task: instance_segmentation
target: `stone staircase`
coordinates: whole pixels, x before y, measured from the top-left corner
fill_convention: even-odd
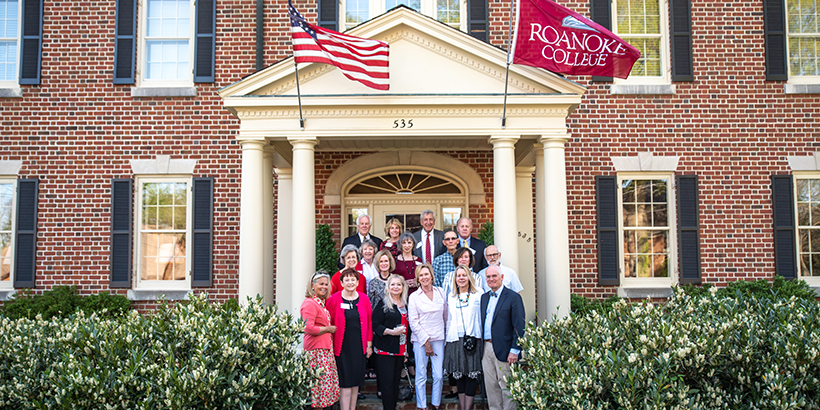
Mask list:
[[[383,410],[382,402],[377,396],[377,383],[376,379],[367,379],[362,393],[365,394],[366,398],[357,402],[357,410]],[[441,404],[439,408],[442,410],[460,410],[459,402],[457,397],[449,399],[443,397],[449,392],[448,379],[445,376]],[[487,410],[488,406],[484,402],[481,394],[482,386],[476,396],[473,408],[472,410]],[[415,401],[415,395],[411,400],[399,402],[396,409],[399,410],[416,410]],[[428,409],[432,409],[430,402],[431,402],[432,379],[428,368],[428,379],[426,385]],[[405,377],[400,384],[407,385],[408,381]]]

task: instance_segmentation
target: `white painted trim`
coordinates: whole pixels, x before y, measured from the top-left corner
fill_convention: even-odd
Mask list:
[[[791,156],[787,157],[788,162],[791,170],[796,172],[803,171],[820,171],[820,152],[814,152],[809,155],[805,156]]]
[[[672,288],[667,286],[661,287],[621,287],[617,288],[617,295],[622,298],[635,299],[645,299],[649,298],[654,299],[665,299],[671,297],[672,293]]]
[[[157,155],[154,160],[129,160],[132,169],[132,173],[136,175],[168,175],[172,174],[179,175],[183,174],[188,175],[193,174],[197,161],[195,160],[171,159],[169,155]]]
[[[0,98],[22,98],[22,88],[18,87],[2,87],[0,90]]]
[[[135,98],[144,97],[197,97],[197,87],[131,87],[131,96]]]
[[[637,156],[625,157],[610,157],[616,172],[676,172],[680,157],[676,156],[656,156],[649,152],[640,152]]]
[[[675,85],[669,84],[612,84],[610,87],[610,94],[623,95],[668,95],[675,94],[676,89]]]
[[[166,300],[171,301],[188,300],[193,293],[191,290],[151,290],[129,289],[127,292],[127,298],[132,301],[155,301]]]
[[[5,176],[18,176],[19,172],[22,167],[23,163],[21,160],[0,160],[0,175]]]
[[[792,84],[788,83],[784,85],[784,94],[820,94],[820,84]]]
[[[0,290],[0,301],[8,301],[12,299],[15,294],[16,296],[17,290],[15,289],[2,289],[4,290]]]

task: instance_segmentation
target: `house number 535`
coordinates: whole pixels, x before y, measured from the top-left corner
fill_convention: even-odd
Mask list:
[[[393,124],[393,128],[412,128],[413,126],[413,119],[407,119],[409,120],[401,119],[396,119]]]

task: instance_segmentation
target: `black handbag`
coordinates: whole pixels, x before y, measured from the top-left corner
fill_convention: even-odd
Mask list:
[[[406,385],[400,385],[398,389],[398,394],[397,399],[400,401],[407,401],[413,398],[414,394],[414,385],[410,378],[409,372],[406,365],[404,367],[407,378],[408,384]]]
[[[462,323],[463,328],[464,326],[465,334],[463,337],[463,347],[466,352],[471,353],[475,350],[478,344],[478,338],[473,336],[467,335],[466,324],[463,317],[463,311],[457,307],[461,315]],[[469,297],[468,299],[468,305],[469,303]]]

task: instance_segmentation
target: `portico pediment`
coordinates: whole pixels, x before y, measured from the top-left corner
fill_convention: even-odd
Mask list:
[[[347,132],[355,136],[384,135],[396,119],[414,119],[412,133],[457,136],[500,127],[506,71],[506,51],[487,44],[449,26],[402,6],[394,9],[346,32],[351,35],[382,40],[390,44],[390,91],[379,91],[349,80],[334,66],[316,63],[299,64],[298,72],[303,114],[307,120],[305,130],[318,137],[344,137]],[[296,75],[292,58],[288,58],[220,90],[225,106],[241,120],[241,137],[274,138],[293,134],[292,129],[299,129]],[[508,127],[521,128],[517,134],[536,133],[544,129],[562,129],[565,118],[580,102],[584,87],[550,72],[530,67],[514,65],[510,67],[507,105]]]

